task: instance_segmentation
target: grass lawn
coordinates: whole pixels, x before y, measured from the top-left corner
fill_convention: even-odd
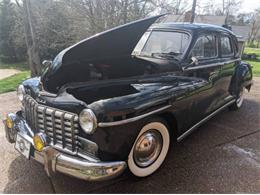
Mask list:
[[[11,92],[9,91],[14,91],[16,90],[18,85],[24,80],[30,77],[30,71],[25,71],[18,73],[9,77],[5,78],[1,80],[0,81],[0,94],[2,93]]]
[[[255,60],[244,60],[247,62],[251,64],[252,66],[253,64],[253,72],[254,76],[260,76],[260,48],[252,48],[246,47],[244,51],[244,53],[250,54],[253,53],[257,55],[259,57]]]
[[[260,60],[255,61],[251,60],[244,60],[247,62],[252,65],[253,65],[253,72],[254,76],[258,76],[259,78],[260,74]]]
[[[22,71],[18,73],[9,77],[5,78],[1,80],[0,81],[0,94],[3,93],[13,91],[15,91],[18,85],[24,80],[30,77],[30,72],[26,64],[27,63],[9,63],[11,64],[4,63],[0,61],[0,72],[2,68],[3,69],[16,69]]]

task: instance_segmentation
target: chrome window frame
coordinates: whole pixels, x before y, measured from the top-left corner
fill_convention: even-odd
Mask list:
[[[188,35],[189,37],[189,38],[186,49],[185,50],[183,53],[182,57],[179,59],[180,61],[183,60],[186,55],[186,54],[190,47],[191,41],[192,43],[192,35],[189,31],[176,29],[171,29],[165,28],[159,29],[161,28],[157,28],[153,29],[149,29],[145,32],[149,32],[149,34],[144,44],[142,49],[141,50],[138,54],[136,53],[134,53],[134,49],[131,55],[135,56],[135,55],[139,56],[143,56],[142,53],[142,52],[146,45],[153,31],[167,32],[171,32],[184,33]],[[150,56],[150,58],[155,58],[151,56]],[[147,57],[149,56],[145,56],[143,57]],[[137,45],[139,42],[138,40],[138,42]]]
[[[222,66],[226,64],[233,63],[239,61],[241,61],[241,58],[236,58],[238,59],[234,59],[223,62],[219,62],[206,65],[199,65],[192,67],[190,67],[186,69],[184,70],[186,71],[200,69],[213,67],[218,66]]]
[[[188,56],[194,57],[192,56],[192,51],[198,42],[200,38],[202,38],[204,36],[210,36],[208,35],[215,37],[215,49],[216,51],[215,56],[209,57],[198,57],[194,56],[195,57],[199,60],[206,60],[215,59],[219,57],[219,51],[218,47],[219,49],[218,36],[216,34],[212,33],[208,33],[208,34],[199,35],[199,36],[193,46],[190,50],[190,52]]]

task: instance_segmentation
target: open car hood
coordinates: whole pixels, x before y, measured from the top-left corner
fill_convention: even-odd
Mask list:
[[[164,15],[160,15],[148,18],[129,23],[103,32],[86,39],[62,51],[57,55],[52,64],[42,75],[41,80],[45,90],[56,93],[64,84],[75,82],[83,82],[95,79],[100,80],[125,77],[143,74],[143,66],[138,64],[138,60],[131,57],[131,53],[142,36],[146,31],[157,19]]]

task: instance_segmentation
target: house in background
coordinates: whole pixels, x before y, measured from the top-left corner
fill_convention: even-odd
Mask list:
[[[251,31],[251,27],[252,29],[251,25],[242,25],[244,26],[240,25],[232,25],[231,28],[232,26],[232,30],[236,35],[241,36],[242,36],[244,40],[248,40],[249,39],[249,35]]]
[[[226,17],[224,16],[205,15],[196,15],[194,21],[194,23],[202,23],[211,24],[215,25],[222,26],[225,24]],[[240,26],[238,25],[231,25],[231,30],[236,34],[238,38],[244,40],[244,41],[248,40],[251,29],[251,26],[249,25]],[[191,12],[189,11],[182,15],[168,15],[161,21],[166,23],[169,22],[190,22],[191,14]]]
[[[216,25],[221,26],[224,24],[225,24],[225,16],[221,16],[205,15],[196,15],[194,21],[194,23],[203,23]],[[166,16],[163,22],[189,22],[191,17],[191,13],[189,12],[187,12],[183,15],[170,15]]]

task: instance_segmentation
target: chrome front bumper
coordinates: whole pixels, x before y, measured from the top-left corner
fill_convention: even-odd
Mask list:
[[[14,124],[13,128],[9,129],[6,124],[6,120],[4,120],[6,136],[7,140],[11,143],[15,143],[17,133],[21,134],[23,138],[30,142],[32,146],[30,157],[43,164],[45,169],[46,173],[50,176],[57,172],[63,173],[77,178],[89,181],[98,181],[111,179],[116,177],[120,175],[124,171],[126,167],[126,163],[124,161],[108,162],[104,162],[98,161],[89,157],[88,160],[77,156],[72,156],[64,153],[55,149],[51,146],[46,146],[42,152],[40,152],[35,150],[33,140],[33,132],[27,124],[25,120],[20,116],[19,112],[15,114],[11,113],[8,116],[13,120]]]

